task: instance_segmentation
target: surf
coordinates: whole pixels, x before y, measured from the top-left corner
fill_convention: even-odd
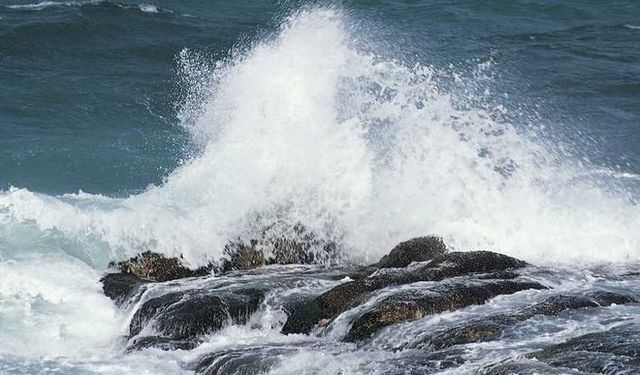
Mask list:
[[[165,182],[140,194],[121,199],[82,193],[50,196],[15,187],[0,193],[0,220],[4,237],[25,244],[47,240],[94,267],[102,268],[110,261],[150,250],[184,258],[193,267],[221,257],[226,242],[237,238],[250,239],[273,222],[301,223],[323,239],[338,242],[343,253],[357,263],[379,258],[391,245],[407,238],[428,233],[440,234],[455,249],[489,248],[531,261],[554,263],[637,262],[640,256],[640,210],[631,193],[615,184],[585,177],[596,168],[561,153],[554,140],[506,119],[504,106],[478,106],[483,98],[467,97],[445,87],[439,77],[452,73],[421,65],[407,65],[357,33],[357,24],[337,8],[303,8],[285,19],[276,33],[238,47],[228,58],[215,64],[186,50],[180,55],[181,73],[188,92],[179,116],[194,139],[194,156],[167,177]],[[458,77],[458,87],[476,87],[484,71],[492,68],[482,65],[470,77]],[[4,247],[4,257],[13,251]]]

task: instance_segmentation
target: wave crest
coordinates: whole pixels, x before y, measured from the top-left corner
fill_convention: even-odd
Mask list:
[[[546,149],[543,142],[506,121],[503,107],[482,108],[470,94],[447,91],[440,85],[434,67],[411,66],[359,48],[362,37],[356,38],[348,31],[348,17],[334,9],[306,9],[288,17],[275,37],[263,39],[233,59],[211,66],[183,52],[183,71],[192,88],[180,115],[185,124],[202,146],[196,157],[170,175],[163,185],[151,187],[144,193],[121,200],[77,194],[56,198],[16,189],[0,194],[0,222],[8,226],[32,225],[51,236],[71,240],[89,262],[103,265],[106,259],[151,250],[182,256],[196,266],[221,256],[227,240],[252,237],[271,222],[302,223],[323,240],[339,243],[345,253],[356,259],[375,260],[398,241],[428,233],[442,234],[450,245],[458,249],[489,248],[526,259],[547,262],[637,261],[640,255],[640,210],[621,189],[596,183],[585,177],[584,167]]]

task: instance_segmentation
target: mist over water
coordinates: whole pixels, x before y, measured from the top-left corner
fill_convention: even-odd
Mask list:
[[[349,17],[336,8],[306,8],[286,18],[278,32],[223,62],[213,64],[185,50],[181,55],[183,81],[190,86],[180,117],[194,139],[202,145],[197,155],[169,175],[163,184],[149,187],[146,192],[120,200],[82,193],[53,197],[13,188],[0,196],[2,230],[23,232],[36,242],[43,237],[60,242],[74,256],[102,268],[108,260],[150,250],[182,256],[194,266],[219,257],[226,241],[240,237],[250,239],[273,222],[302,223],[320,236],[338,242],[346,256],[358,261],[377,259],[400,240],[427,233],[441,234],[456,249],[488,248],[536,262],[635,262],[640,254],[640,210],[631,195],[612,180],[603,182],[594,168],[558,153],[552,139],[543,139],[534,126],[511,123],[503,105],[480,105],[482,98],[468,96],[480,85],[490,85],[490,61],[479,65],[474,75],[454,77],[464,96],[441,87],[441,76],[453,73],[422,65],[409,66],[375,51],[376,43],[350,33]]]

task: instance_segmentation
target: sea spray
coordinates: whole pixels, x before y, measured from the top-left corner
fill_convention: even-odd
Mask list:
[[[84,254],[72,254],[101,268],[108,260],[151,250],[174,256],[181,255],[194,267],[220,257],[227,241],[238,238],[251,239],[272,222],[301,223],[321,238],[338,242],[344,254],[356,260],[376,260],[396,242],[418,235],[437,233],[456,249],[489,248],[529,260],[541,262],[568,262],[637,261],[640,254],[640,210],[621,190],[586,179],[584,167],[550,151],[543,142],[497,114],[503,108],[485,108],[463,105],[434,78],[435,67],[411,66],[372,52],[372,44],[348,31],[349,18],[337,9],[318,8],[298,11],[284,21],[276,36],[257,42],[245,52],[195,77],[191,85],[200,85],[199,95],[188,96],[181,117],[192,134],[204,144],[195,157],[173,172],[163,184],[122,200],[90,195],[53,197],[14,188],[0,194],[0,224],[18,231],[37,231],[31,236],[53,238]],[[199,66],[187,56],[183,63]]]

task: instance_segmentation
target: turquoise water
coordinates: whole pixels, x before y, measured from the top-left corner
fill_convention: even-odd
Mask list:
[[[156,350],[125,354],[123,341],[130,312],[118,310],[101,292],[99,281],[109,262],[149,250],[182,257],[191,267],[219,259],[228,240],[254,238],[268,228],[272,235],[290,235],[291,224],[302,223],[320,239],[334,242],[350,263],[374,262],[400,241],[430,233],[441,235],[451,249],[491,249],[555,269],[557,289],[574,291],[593,286],[594,274],[634,272],[640,258],[640,3],[634,1],[460,1],[224,2],[0,1],[0,343],[0,373],[117,374],[186,372],[184,364],[207,348],[264,340],[291,342],[277,330],[241,326],[212,336],[205,349],[167,354]],[[367,355],[375,368],[376,352],[334,352],[304,353],[289,374],[307,365],[310,373],[357,370]],[[596,317],[580,328],[566,322],[549,340],[559,342],[573,334],[603,329]],[[623,310],[607,310],[612,318],[637,314],[637,305]],[[258,317],[267,327],[274,318],[268,310]],[[506,300],[487,308],[515,305],[523,301]],[[616,289],[629,287],[612,279]]]

